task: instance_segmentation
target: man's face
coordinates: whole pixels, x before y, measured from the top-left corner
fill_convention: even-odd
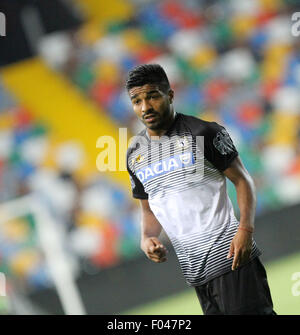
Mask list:
[[[166,124],[172,115],[172,111],[170,106],[173,100],[173,91],[170,89],[168,93],[164,93],[157,84],[146,84],[142,86],[135,87],[129,90],[129,95],[133,106],[133,110],[146,127],[152,130],[156,130],[163,129]]]

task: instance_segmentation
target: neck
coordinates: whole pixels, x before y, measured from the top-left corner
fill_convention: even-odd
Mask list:
[[[148,135],[151,137],[151,136],[160,137],[164,135],[168,130],[171,126],[175,118],[176,113],[174,112],[172,112],[170,116],[166,121],[164,126],[163,127],[159,129],[155,129],[155,130],[147,128]]]

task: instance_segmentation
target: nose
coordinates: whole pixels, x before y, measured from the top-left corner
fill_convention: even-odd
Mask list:
[[[152,105],[150,104],[148,99],[143,99],[142,102],[141,110],[143,114],[147,113],[150,110],[152,110]]]

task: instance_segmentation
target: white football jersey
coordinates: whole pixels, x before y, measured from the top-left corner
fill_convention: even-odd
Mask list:
[[[149,204],[152,211],[162,226],[173,245],[186,281],[189,286],[198,286],[224,273],[231,271],[232,259],[227,259],[230,244],[237,230],[239,223],[235,216],[232,204],[228,196],[226,188],[226,178],[222,171],[229,167],[232,161],[239,155],[226,129],[215,122],[209,122],[177,112],[175,119],[165,135],[155,140],[149,138],[146,128],[137,135],[127,151],[127,168],[130,175],[133,197],[139,199],[148,199]],[[261,254],[253,239],[252,250],[250,260]]]

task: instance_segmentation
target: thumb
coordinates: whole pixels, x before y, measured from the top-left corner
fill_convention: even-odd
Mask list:
[[[152,246],[153,250],[157,250],[162,249],[164,248],[163,244],[160,242],[158,238],[154,237],[152,239],[151,237]]]
[[[149,238],[148,241],[148,247],[151,252],[155,252],[153,251],[158,247],[156,246],[160,243],[159,242],[155,237],[153,238]]]
[[[161,243],[157,237],[151,237],[150,239],[153,245],[156,247],[160,245],[161,245]]]
[[[233,256],[234,252],[234,247],[232,242],[231,242],[229,251],[227,257],[227,259],[231,258]]]

